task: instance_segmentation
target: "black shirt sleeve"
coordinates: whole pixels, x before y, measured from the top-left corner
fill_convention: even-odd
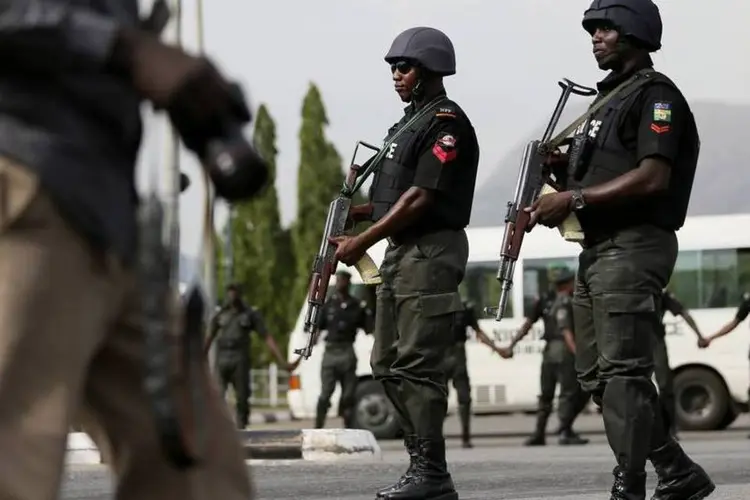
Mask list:
[[[663,301],[663,308],[668,311],[675,316],[682,314],[685,310],[683,305],[679,301],[671,292],[665,292],[662,299]]]
[[[656,83],[645,88],[639,100],[642,104],[640,115],[636,154],[637,163],[649,157],[655,157],[661,159],[674,166],[680,152],[680,148],[690,120],[690,109],[682,96],[676,89],[664,84]]]
[[[3,0],[0,4],[0,61],[5,69],[7,66],[39,72],[102,71],[109,59],[119,28],[115,20],[85,6],[69,5],[73,2],[61,2],[53,0]]]
[[[533,323],[537,322],[543,315],[544,307],[541,298],[536,298],[536,299],[528,319]]]
[[[743,321],[747,318],[750,313],[750,293],[745,293],[742,298],[742,301],[736,313],[735,319],[739,322]]]
[[[478,324],[478,320],[475,309],[472,305],[466,306],[466,317],[465,315],[467,325],[471,327],[474,331],[478,331],[480,328]]]
[[[425,145],[419,156],[414,179],[414,186],[426,189],[446,192],[451,190],[451,169],[459,166],[460,162],[456,161],[461,152],[461,138],[459,132],[460,128],[457,117],[448,117],[446,118],[436,118],[434,123],[427,132],[423,140]]]
[[[263,317],[261,313],[257,310],[253,310],[250,314],[252,319],[252,329],[259,335],[266,338],[269,334]]]

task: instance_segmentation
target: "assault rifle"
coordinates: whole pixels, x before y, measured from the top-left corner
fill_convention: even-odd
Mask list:
[[[352,206],[352,198],[362,184],[363,179],[360,175],[363,169],[355,163],[357,152],[360,145],[372,150],[379,154],[382,150],[362,141],[358,141],[355,148],[351,164],[342,189],[337,198],[330,204],[320,247],[313,264],[307,299],[307,309],[304,322],[304,331],[309,335],[307,344],[304,348],[295,350],[295,354],[308,359],[317,340],[319,329],[320,314],[324,305],[331,276],[335,273],[338,263],[335,257],[336,246],[328,240],[345,234],[350,219]],[[365,254],[354,266],[362,279],[363,283],[367,285],[374,285],[382,282],[378,267],[369,255]],[[364,170],[363,177],[369,174],[370,168]],[[377,163],[377,158],[371,161]]]
[[[553,139],[552,135],[570,95],[593,96],[597,94],[597,90],[579,85],[567,79],[558,82],[562,92],[549,123],[541,139],[531,141],[525,146],[513,200],[507,203],[507,212],[505,218],[505,228],[497,277],[501,286],[498,308],[490,307],[484,309],[487,314],[495,314],[496,322],[502,319],[512,287],[515,264],[518,258],[521,246],[530,221],[530,214],[523,210],[532,205],[540,195],[555,192],[555,188],[549,185],[551,172],[546,164],[549,157],[557,148],[563,144],[568,136],[589,114],[584,115]],[[571,215],[562,225],[575,228],[578,223],[575,215]]]

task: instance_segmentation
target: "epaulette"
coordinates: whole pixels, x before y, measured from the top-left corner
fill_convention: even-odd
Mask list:
[[[435,113],[435,117],[441,119],[453,119],[457,118],[457,109],[456,105],[450,102],[442,102],[437,108]]]
[[[742,297],[743,300],[746,301],[750,300],[750,292],[745,292]]]

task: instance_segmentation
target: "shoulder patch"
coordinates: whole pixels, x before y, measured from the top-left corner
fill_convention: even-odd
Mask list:
[[[672,114],[671,116],[672,106],[671,102],[661,101],[657,101],[653,103],[652,116],[652,121],[650,128],[655,134],[663,134],[669,132],[671,129]]]
[[[566,309],[561,307],[557,310],[556,315],[557,321],[562,322],[566,320],[568,315],[568,313]]]
[[[457,155],[456,145],[457,141],[456,136],[446,132],[442,132],[438,137],[432,149],[433,155],[443,164],[447,163],[455,159]]]
[[[672,106],[670,102],[658,101],[653,104],[653,121],[658,122],[671,123],[671,114]]]
[[[444,103],[437,107],[435,114],[435,118],[450,119],[455,119],[457,116],[457,112],[456,107],[450,104],[446,104]]]
[[[742,297],[743,300],[746,301],[750,300],[750,292],[745,292]]]

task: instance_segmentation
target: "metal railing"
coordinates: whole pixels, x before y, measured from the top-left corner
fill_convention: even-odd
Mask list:
[[[272,363],[266,368],[250,369],[250,376],[251,396],[250,403],[252,407],[261,407],[278,408],[287,406],[287,397],[289,378],[289,373],[284,370],[280,370],[276,364]]]

